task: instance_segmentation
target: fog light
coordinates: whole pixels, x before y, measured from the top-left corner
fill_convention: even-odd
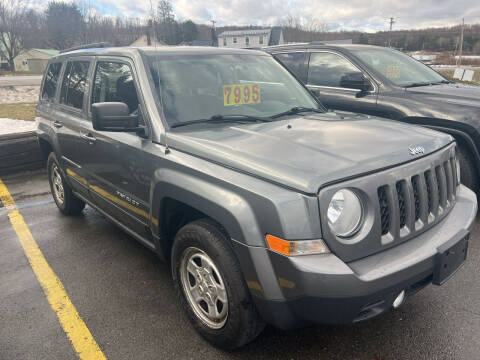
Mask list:
[[[393,308],[395,308],[395,309],[399,307],[404,303],[405,297],[405,291],[403,290],[396,298],[393,302]]]

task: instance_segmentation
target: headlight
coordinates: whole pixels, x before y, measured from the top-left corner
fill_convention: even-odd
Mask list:
[[[336,192],[333,196],[330,202],[327,215],[329,227],[333,233],[340,237],[351,237],[359,228],[363,218],[363,208],[360,200],[356,194],[352,191],[347,189],[343,189]]]

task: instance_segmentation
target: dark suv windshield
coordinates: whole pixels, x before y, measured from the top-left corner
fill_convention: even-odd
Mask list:
[[[220,55],[163,55],[159,56],[149,55],[152,77],[162,102],[164,113],[170,125],[176,125],[180,123],[200,119],[207,119],[218,116],[246,116],[266,118],[296,107],[318,109],[319,105],[305,88],[290,74],[270,56],[256,55],[238,55],[222,54]]]
[[[401,87],[422,83],[428,84],[445,82],[447,80],[432,69],[407,55],[398,51],[385,48],[380,48],[376,49],[365,49],[353,50],[354,54],[370,67],[383,75],[394,84]]]

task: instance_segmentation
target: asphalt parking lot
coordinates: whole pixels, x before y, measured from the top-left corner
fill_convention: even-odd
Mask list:
[[[365,322],[347,326],[318,326],[287,332],[268,327],[255,342],[235,352],[223,352],[212,347],[196,334],[179,306],[171,283],[169,267],[159,261],[156,256],[88,206],[80,217],[71,218],[60,215],[53,203],[44,171],[2,178],[46,260],[63,285],[66,292],[106,358],[117,359],[478,359],[480,350],[480,238],[479,219],[475,222],[470,242],[468,261],[455,277],[441,287],[430,286],[409,299],[400,309]],[[9,209],[0,204],[0,359],[76,359],[77,355],[39,283],[8,217]]]

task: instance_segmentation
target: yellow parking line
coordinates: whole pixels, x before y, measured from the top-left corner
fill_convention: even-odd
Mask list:
[[[80,359],[90,360],[93,359],[106,359],[106,358],[87,327],[69,298],[62,284],[47,262],[32,235],[20,212],[16,209],[14,201],[7,189],[2,180],[0,178],[0,198],[4,206],[9,210],[8,215],[12,226],[15,231],[34,272],[50,304],[51,308],[55,311],[60,323],[71,342]]]

